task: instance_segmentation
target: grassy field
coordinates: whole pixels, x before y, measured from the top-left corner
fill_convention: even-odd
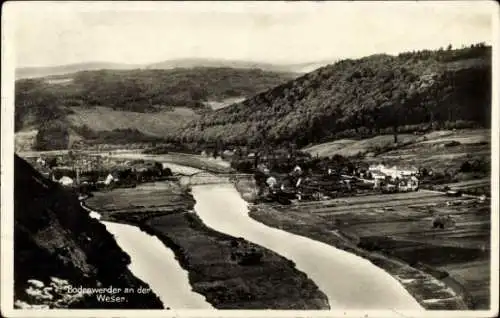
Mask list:
[[[424,135],[404,134],[398,134],[398,145],[394,145],[394,135],[382,135],[371,138],[358,140],[348,139],[342,139],[305,148],[303,150],[315,156],[325,157],[337,154],[344,156],[368,155],[366,159],[369,162],[386,162],[389,164],[416,164],[426,166],[432,166],[436,163],[448,160],[461,160],[468,157],[489,157],[491,152],[490,139],[490,130],[486,129],[465,129],[456,131],[446,130],[432,132]],[[455,145],[450,144],[455,141]]]
[[[491,151],[490,134],[489,130],[480,129],[478,130],[461,130],[454,132],[442,132],[440,136],[434,133],[430,134],[427,140],[416,142],[404,147],[386,152],[372,158],[366,158],[370,162],[385,162],[388,164],[405,164],[421,166],[432,169],[435,171],[443,171],[447,169],[458,169],[465,160],[472,160],[481,159],[490,162]],[[457,143],[452,144],[453,140]]]
[[[491,178],[480,178],[478,179],[466,180],[464,181],[448,183],[434,185],[429,187],[434,190],[443,191],[450,190],[457,191],[461,191],[463,194],[477,196],[485,195],[487,197],[491,197]]]
[[[177,128],[184,123],[190,120],[197,118],[198,116],[192,109],[177,107],[170,111],[163,111],[152,113],[142,113],[116,110],[106,107],[95,107],[93,108],[72,108],[74,114],[68,115],[69,122],[75,126],[81,126],[86,125],[92,130],[97,132],[102,131],[110,131],[116,129],[136,129],[145,134],[162,137],[165,133]]]
[[[243,97],[228,98],[221,101],[208,101],[203,104],[210,106],[213,110],[215,110],[229,106],[236,103],[239,103],[245,100],[246,98],[242,96]]]
[[[470,198],[451,198],[435,192],[422,190],[418,192],[352,197],[316,202],[300,203],[289,206],[262,204],[254,206],[250,214],[255,219],[268,225],[312,238],[352,252],[368,259],[388,272],[399,280],[423,306],[429,309],[462,309],[465,303],[471,309],[489,309],[490,237],[490,210],[489,201],[482,203]],[[433,227],[433,220],[437,217],[449,217],[449,223],[442,229]]]
[[[88,198],[85,203],[90,207],[94,207],[100,211],[105,212],[107,216],[113,216],[121,213],[136,212],[173,212],[184,209],[194,202],[190,195],[185,193],[185,189],[180,186],[175,182],[155,182],[151,183],[141,184],[134,188],[120,188],[107,191],[95,192],[92,197]]]
[[[327,298],[305,274],[297,270],[293,263],[273,252],[239,238],[235,238],[215,231],[205,226],[192,210],[194,205],[193,197],[176,183],[162,182],[164,183],[142,184],[136,188],[120,189],[97,193],[84,203],[101,214],[103,219],[131,224],[139,226],[148,233],[155,235],[174,251],[182,267],[189,272],[189,280],[194,291],[206,296],[208,302],[218,309],[329,309]],[[251,261],[254,255],[260,255],[260,261]]]
[[[330,157],[337,154],[348,157],[371,152],[377,148],[382,148],[392,146],[394,141],[394,135],[381,135],[374,137],[360,140],[350,139],[342,139],[316,145],[302,149],[304,151],[314,156],[326,157]],[[405,143],[414,142],[417,140],[418,136],[411,134],[401,134],[398,136],[399,142]]]
[[[74,107],[71,114],[67,115],[66,119],[74,129],[70,129],[71,143],[82,139],[78,132],[78,128],[85,126],[95,133],[107,131],[108,132],[120,129],[129,129],[136,130],[148,136],[159,137],[163,137],[168,133],[180,128],[185,123],[199,117],[191,108],[176,107],[171,110],[167,110],[151,113],[143,113],[117,110],[107,107],[79,108]],[[15,133],[15,148],[17,152],[30,151],[34,149],[36,135],[38,131],[35,129],[27,128]]]

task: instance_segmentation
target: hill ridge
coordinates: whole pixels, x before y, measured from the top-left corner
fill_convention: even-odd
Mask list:
[[[414,131],[447,125],[451,128],[470,125],[488,126],[490,122],[491,96],[491,47],[478,44],[467,48],[452,50],[423,51],[402,53],[396,56],[378,54],[358,59],[346,59],[331,65],[325,66],[279,85],[234,105],[207,114],[183,127],[178,138],[182,142],[213,141],[220,140],[229,144],[249,144],[258,145],[264,141],[275,144],[295,142],[301,146],[344,137],[367,136],[383,132],[390,132],[396,128],[403,131]]]
[[[222,67],[248,69],[260,69],[264,71],[295,73],[304,73],[303,69],[309,67],[314,67],[314,65],[324,65],[334,60],[313,61],[301,63],[270,63],[257,61],[230,59],[204,58],[178,58],[149,63],[122,63],[102,61],[94,61],[64,64],[62,65],[40,66],[27,66],[15,68],[16,79],[20,79],[44,77],[56,75],[67,75],[82,71],[105,70],[163,69],[186,68],[213,67]]]

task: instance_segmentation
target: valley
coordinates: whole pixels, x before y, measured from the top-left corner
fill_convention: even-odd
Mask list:
[[[166,61],[155,66],[169,69],[110,69],[80,70],[75,73],[17,80],[15,104],[16,152],[20,157],[16,166],[33,192],[16,187],[16,232],[21,240],[17,290],[23,302],[33,301],[25,291],[30,274],[27,264],[43,254],[50,266],[35,274],[46,283],[62,262],[69,280],[95,286],[112,283],[151,287],[154,294],[128,304],[132,308],[145,307],[241,309],[406,310],[483,310],[492,308],[490,290],[492,250],[492,178],[491,79],[491,48],[481,43],[458,49],[404,52],[397,55],[377,54],[358,59],[344,59],[303,74],[254,68],[206,67],[169,68]],[[107,266],[97,253],[107,254],[108,248],[120,261]],[[171,273],[187,301],[176,296],[167,276]],[[60,251],[63,237],[72,243],[70,251]],[[102,238],[106,245],[97,246],[89,233]],[[81,299],[78,306],[96,305],[88,299]],[[159,254],[170,271],[163,272]],[[156,252],[147,253],[151,243]],[[70,207],[66,216],[62,205]],[[41,203],[49,195],[49,204]]]

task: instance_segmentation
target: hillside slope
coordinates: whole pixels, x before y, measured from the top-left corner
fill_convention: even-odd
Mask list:
[[[145,283],[135,277],[127,267],[131,259],[117,244],[112,235],[108,233],[104,225],[89,216],[87,212],[81,208],[75,194],[56,183],[46,179],[36,171],[26,162],[15,154],[14,193],[14,299],[17,308],[44,306],[52,308],[163,308],[161,301],[153,293],[143,294],[135,294],[133,298],[120,292],[114,296],[126,296],[127,302],[99,302],[95,294],[84,296],[68,292],[67,286],[91,288],[112,286],[118,288],[149,288]]]
[[[346,137],[363,137],[392,132],[395,127],[401,132],[409,132],[429,128],[469,126],[473,125],[486,126],[490,125],[491,93],[491,47],[480,44],[457,50],[424,51],[403,53],[397,56],[376,55],[354,60],[344,60],[324,67],[259,94],[240,103],[206,114],[185,126],[175,138],[184,142],[212,141],[221,140],[228,144],[248,144],[259,145],[263,141],[276,144],[295,142],[300,146]]]
[[[15,126],[16,132],[38,131],[39,139],[35,138],[33,148],[44,150],[66,148],[70,146],[66,140],[66,135],[73,135],[77,140],[88,141],[92,144],[107,143],[127,143],[127,134],[132,139],[128,142],[142,142],[155,140],[169,134],[174,134],[185,123],[197,119],[201,113],[212,111],[212,105],[226,105],[246,98],[284,82],[297,75],[289,73],[267,72],[256,69],[209,68],[193,68],[187,69],[155,70],[110,70],[84,71],[66,75],[16,81],[15,92]],[[54,140],[39,146],[37,140]],[[21,142],[23,148],[31,143]],[[55,133],[53,127],[59,127]]]
[[[211,109],[203,103],[209,101],[218,101],[236,97],[248,97],[284,82],[295,76],[287,73],[267,72],[255,69],[205,68],[194,68],[190,69],[154,70],[111,70],[85,71],[67,75],[44,78],[17,80],[15,87],[16,123],[16,130],[56,117],[63,117],[71,113],[73,108],[87,108],[97,106],[109,107],[118,110],[148,113],[171,109],[175,107],[188,107],[198,111],[205,111]]]

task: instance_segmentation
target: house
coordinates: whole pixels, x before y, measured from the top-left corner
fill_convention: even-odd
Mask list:
[[[37,164],[41,166],[45,166],[46,165],[46,161],[41,157],[39,157],[36,161]]]
[[[89,176],[81,176],[80,179],[80,183],[83,184],[92,184],[93,182],[92,178]]]
[[[376,189],[380,189],[381,185],[383,184],[385,179],[385,175],[379,174],[374,174],[373,177],[374,184],[373,188]]]
[[[266,180],[266,184],[271,188],[273,188],[277,185],[277,181],[276,178],[275,178],[271,176],[272,177],[270,177]]]
[[[111,184],[113,182],[120,180],[111,173],[109,174],[108,175],[104,181],[104,184],[107,185]]]
[[[64,186],[70,186],[74,184],[74,183],[73,179],[67,176],[64,176],[62,177],[57,181]]]
[[[295,166],[292,172],[295,175],[302,175],[302,170],[300,166],[298,165],[296,166]]]
[[[288,177],[283,178],[281,185],[286,189],[290,189],[294,188],[296,183],[295,179],[288,176]]]
[[[257,166],[257,170],[261,172],[266,175],[269,175],[270,171],[270,170],[266,165],[261,163]]]
[[[151,164],[147,163],[140,163],[142,164],[137,164],[132,167],[132,171],[142,173],[146,172],[152,169],[154,167]]]
[[[112,170],[107,176],[103,183],[106,185],[108,185],[112,183],[112,182],[116,182],[120,180],[120,171],[118,170]]]
[[[412,191],[417,191],[419,187],[419,181],[417,177],[413,175],[408,179],[408,188]]]
[[[391,177],[393,179],[399,178],[400,179],[406,178],[412,176],[414,176],[418,174],[418,169],[416,168],[411,167],[407,168],[400,168],[395,166],[391,167],[388,167],[381,164],[377,165],[373,165],[368,168],[368,170],[373,176],[378,175],[383,175]]]

